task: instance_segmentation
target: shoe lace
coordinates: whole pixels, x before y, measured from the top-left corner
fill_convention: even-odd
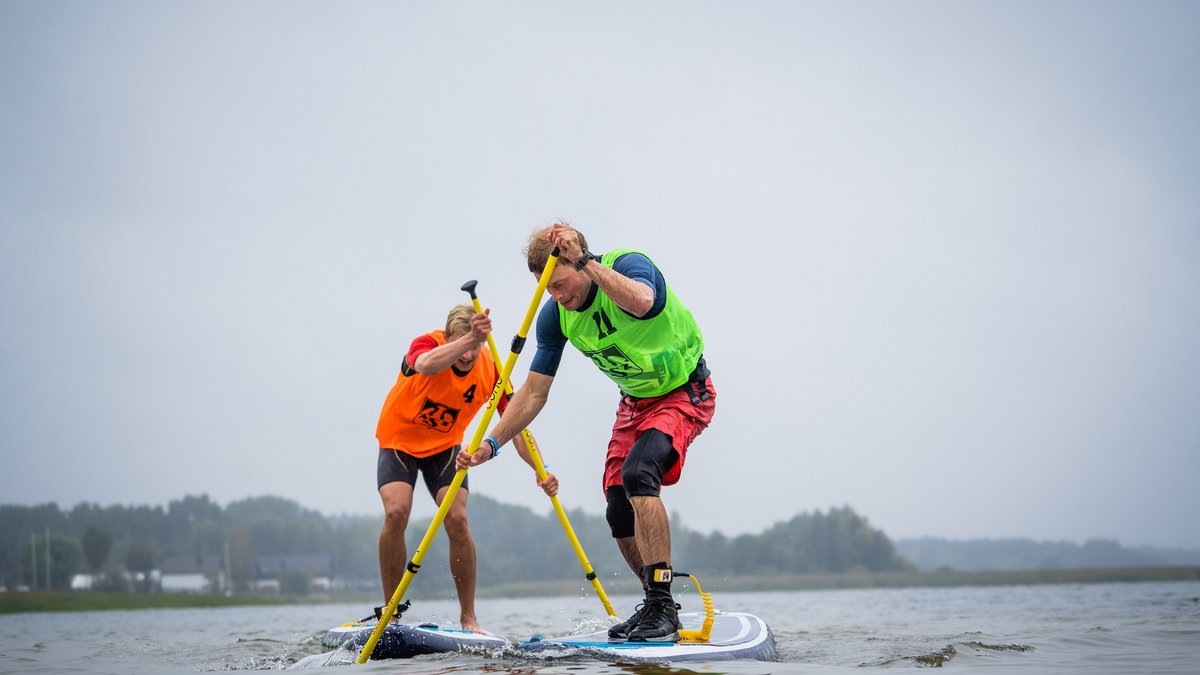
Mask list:
[[[648,603],[644,602],[639,604],[635,607],[635,611],[625,623],[625,624],[631,628],[636,626],[643,618],[647,610]]]
[[[655,624],[659,623],[666,619],[671,618],[669,610],[673,609],[677,611],[681,607],[677,604],[670,601],[658,599],[651,599],[643,603],[644,611],[643,616],[640,618],[639,623],[644,622]]]

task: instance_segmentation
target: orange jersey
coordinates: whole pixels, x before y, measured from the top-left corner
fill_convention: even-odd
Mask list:
[[[481,349],[470,372],[464,375],[457,374],[453,365],[430,377],[413,371],[412,365],[420,354],[432,348],[446,344],[444,331],[436,330],[414,340],[405,359],[405,365],[385,401],[379,418],[376,434],[380,448],[398,450],[415,457],[430,456],[461,443],[466,428],[478,411],[488,403],[499,372],[488,349]]]

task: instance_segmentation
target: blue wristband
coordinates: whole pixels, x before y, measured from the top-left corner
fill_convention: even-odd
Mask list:
[[[494,458],[498,456],[500,444],[498,442],[495,438],[491,436],[487,436],[484,440],[491,445],[491,453],[489,458]]]

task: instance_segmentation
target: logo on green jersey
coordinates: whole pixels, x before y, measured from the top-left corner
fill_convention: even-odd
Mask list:
[[[598,368],[611,378],[624,379],[639,376],[645,371],[629,358],[617,345],[613,344],[594,351],[588,351],[582,352],[593,361]]]

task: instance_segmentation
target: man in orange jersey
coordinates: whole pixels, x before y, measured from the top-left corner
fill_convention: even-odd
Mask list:
[[[482,348],[493,326],[486,310],[477,314],[470,304],[461,304],[450,310],[444,330],[437,330],[415,338],[403,360],[400,373],[383,406],[377,428],[379,447],[377,481],[386,516],[379,540],[380,566],[385,602],[389,601],[403,577],[407,556],[404,534],[409,519],[418,472],[435,501],[440,505],[456,473],[455,459],[467,427],[478,411],[488,403],[499,373],[489,351]],[[443,522],[449,538],[450,567],[460,603],[460,625],[463,630],[482,632],[475,614],[476,553],[467,517],[468,485],[465,478]]]

